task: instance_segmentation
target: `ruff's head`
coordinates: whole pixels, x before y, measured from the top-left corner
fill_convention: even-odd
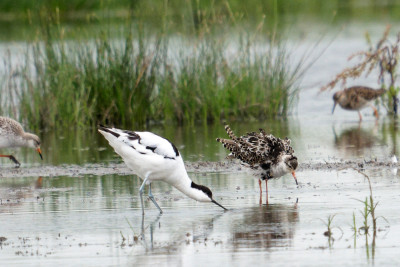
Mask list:
[[[272,177],[279,177],[288,173],[291,173],[293,176],[297,185],[298,185],[297,179],[295,173],[295,171],[298,165],[297,157],[296,157],[291,154],[287,154],[283,156],[282,155],[281,161],[277,164],[271,168],[272,173]]]
[[[336,105],[342,101],[343,100],[341,100],[344,95],[344,91],[340,91],[336,92],[333,96],[334,105],[332,111],[332,113],[333,115]]]
[[[291,172],[295,171],[298,165],[297,157],[296,157],[292,155],[287,155],[287,156],[284,161],[288,168],[289,168],[290,172]]]
[[[42,160],[44,160],[43,159],[40,147],[41,142],[39,137],[37,135],[29,133],[25,133],[24,138],[26,142],[28,147],[34,148],[39,154]]]
[[[202,202],[211,202],[219,206],[225,210],[228,210],[212,198],[212,192],[208,187],[201,185],[195,184],[197,183],[192,182],[191,185],[192,190],[191,191],[191,197],[196,200]]]

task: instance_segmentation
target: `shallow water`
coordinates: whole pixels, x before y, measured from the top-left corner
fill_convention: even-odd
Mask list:
[[[260,206],[257,180],[240,171],[235,165],[213,170],[202,166],[201,161],[225,160],[226,152],[214,141],[217,136],[224,136],[223,127],[198,128],[190,130],[178,129],[175,140],[188,162],[199,162],[199,167],[188,165],[191,177],[197,182],[211,187],[216,200],[228,208],[227,212],[210,203],[197,203],[164,183],[154,183],[153,192],[165,213],[161,216],[151,202],[147,201],[142,236],[142,219],[138,192],[140,180],[132,176],[103,140],[96,135],[83,137],[91,141],[68,141],[71,146],[57,144],[66,143],[66,137],[50,139],[44,147],[45,162],[41,165],[34,151],[20,150],[27,161],[18,170],[4,160],[0,189],[1,200],[0,213],[3,223],[0,236],[7,238],[1,245],[2,263],[22,265],[36,263],[47,266],[80,264],[91,265],[118,265],[123,264],[196,266],[230,264],[234,265],[265,264],[276,266],[285,265],[363,265],[368,264],[391,265],[399,262],[396,252],[399,248],[400,216],[395,212],[400,206],[399,177],[395,171],[396,164],[382,164],[390,161],[391,152],[398,150],[396,140],[397,132],[388,118],[376,122],[368,113],[360,125],[355,114],[355,120],[333,117],[327,113],[321,120],[293,118],[271,130],[291,137],[301,163],[297,175],[300,185],[298,189],[290,175],[269,182],[269,206],[265,205],[265,192]],[[368,181],[355,170],[339,166],[359,168],[357,162],[378,160],[372,168],[366,168],[365,172],[371,179],[376,210],[378,230],[373,244],[373,231],[365,236],[361,230],[355,237],[351,227],[355,213],[357,229],[362,226],[363,201],[370,196]],[[231,125],[241,134],[243,129],[257,130],[257,123]],[[329,217],[334,216],[331,226],[333,234],[330,240],[325,234]],[[316,163],[324,161],[339,164],[315,169]],[[167,136],[173,132],[154,129]],[[67,169],[65,176],[56,175]],[[65,160],[70,164],[58,164]],[[46,173],[50,168],[54,173]],[[33,176],[42,173],[43,177]],[[17,176],[20,171],[24,177]]]
[[[258,181],[233,165],[216,172],[200,167],[189,167],[191,177],[197,182],[211,187],[216,200],[228,208],[227,212],[210,203],[197,203],[164,183],[154,183],[153,192],[165,213],[161,216],[151,202],[146,201],[146,212],[142,237],[142,219],[138,191],[141,181],[133,177],[111,150],[101,139],[98,144],[94,141],[83,147],[73,142],[57,152],[53,147],[60,141],[48,145],[44,150],[45,162],[41,166],[36,152],[23,150],[19,153],[26,156],[20,169],[14,169],[11,163],[3,162],[0,184],[0,215],[2,224],[0,236],[7,238],[1,245],[1,263],[18,265],[37,264],[50,266],[79,264],[92,265],[119,265],[123,264],[196,266],[229,264],[238,265],[258,264],[281,265],[300,265],[341,264],[354,266],[367,264],[392,265],[399,262],[396,252],[399,248],[400,217],[395,211],[400,207],[400,188],[399,177],[394,171],[396,167],[383,164],[380,168],[379,161],[388,161],[392,152],[398,146],[391,138],[397,136],[396,131],[391,131],[390,120],[380,120],[377,126],[373,118],[369,117],[360,126],[357,121],[336,125],[334,120],[315,123],[292,119],[287,122],[290,127],[286,135],[293,137],[296,153],[301,162],[297,175],[300,185],[297,189],[291,176],[269,182],[269,205],[259,205]],[[376,166],[365,171],[371,178],[374,200],[379,203],[376,210],[378,228],[374,246],[372,242],[373,232],[366,236],[359,232],[355,238],[351,228],[354,212],[357,227],[362,227],[363,200],[370,195],[367,180],[355,170],[336,167],[314,168],[308,163],[327,162],[339,164],[348,161],[375,160],[379,160]],[[213,139],[224,134],[222,128],[206,137],[197,137],[191,130],[176,140],[187,161],[224,160],[226,153]],[[332,223],[333,233],[331,240],[324,234],[329,216],[335,216]],[[209,147],[201,153],[193,154],[187,150],[200,151],[201,144],[207,142]],[[254,124],[244,125],[235,125],[233,129],[253,129]],[[191,136],[196,137],[190,146],[183,146]],[[67,177],[56,173],[65,169]],[[65,158],[70,164],[59,164]],[[349,164],[358,169],[358,164]],[[45,172],[54,169],[54,174]],[[265,204],[265,191],[262,199]]]
[[[368,173],[371,179],[374,199],[379,202],[376,213],[384,218],[378,219],[378,230],[373,248],[371,232],[366,245],[366,235],[358,234],[355,239],[351,230],[353,211],[356,216],[357,227],[361,227],[363,203],[359,202],[369,196],[368,181],[354,170],[333,171],[304,171],[298,174],[300,185],[298,189],[289,177],[269,182],[269,205],[260,205],[257,181],[243,173],[223,173],[191,174],[194,180],[212,187],[216,199],[228,208],[227,212],[212,204],[194,202],[161,182],[153,187],[153,192],[165,213],[161,216],[151,202],[146,201],[146,213],[144,223],[144,235],[140,236],[142,229],[142,219],[139,198],[137,194],[140,183],[130,176],[113,175],[74,177],[18,178],[4,178],[0,181],[2,200],[0,215],[3,221],[1,235],[8,239],[1,244],[2,262],[24,265],[34,262],[49,266],[56,264],[71,265],[76,263],[113,265],[122,264],[204,265],[229,264],[239,265],[252,263],[277,265],[320,265],[321,263],[363,265],[370,263],[393,265],[399,261],[395,251],[399,249],[400,218],[394,211],[399,209],[400,187],[397,177],[388,169]],[[333,234],[330,240],[324,234],[328,216],[333,216]]]

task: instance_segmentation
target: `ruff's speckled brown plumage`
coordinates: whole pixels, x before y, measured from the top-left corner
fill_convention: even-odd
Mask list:
[[[242,165],[249,169],[254,176],[259,180],[260,192],[260,203],[262,200],[261,179],[266,181],[267,201],[268,204],[268,192],[267,183],[268,179],[277,178],[287,173],[291,172],[297,184],[297,180],[294,172],[298,165],[297,158],[293,155],[295,150],[290,146],[291,140],[287,138],[283,139],[278,138],[270,134],[267,134],[262,128],[259,133],[252,132],[240,137],[236,137],[228,125],[226,125],[225,129],[231,139],[225,139],[217,138],[217,141],[221,143],[231,152],[230,157],[236,158],[241,160]]]
[[[353,110],[358,112],[361,121],[363,119],[359,110],[369,105],[374,111],[377,120],[379,116],[375,107],[371,103],[371,101],[375,100],[386,92],[385,88],[376,90],[368,87],[362,86],[354,86],[345,89],[341,91],[337,92],[333,95],[334,105],[332,111],[332,115],[334,111],[337,104],[339,104],[343,109],[348,110]]]

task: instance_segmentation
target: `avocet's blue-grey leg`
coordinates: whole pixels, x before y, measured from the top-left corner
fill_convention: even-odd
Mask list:
[[[143,216],[144,214],[144,210],[143,195],[142,197],[144,189],[144,188],[148,178],[150,174],[151,173],[147,173],[140,188],[139,187],[139,192],[141,201],[142,213]]]
[[[149,191],[148,196],[150,199],[158,209],[160,212],[161,215],[163,212],[161,208],[159,206],[155,200],[153,195],[151,191],[151,182],[149,185]]]

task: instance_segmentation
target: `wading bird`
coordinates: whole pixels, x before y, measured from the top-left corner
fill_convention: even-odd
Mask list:
[[[297,157],[293,155],[294,151],[290,144],[290,139],[285,138],[284,140],[277,138],[270,134],[266,134],[264,130],[260,128],[260,133],[252,132],[240,137],[236,137],[228,125],[226,124],[225,129],[231,139],[225,139],[217,138],[217,141],[223,144],[223,146],[231,152],[229,156],[241,160],[242,165],[256,178],[258,178],[260,190],[260,205],[262,202],[262,191],[261,184],[262,180],[266,180],[266,194],[267,199],[266,203],[268,204],[268,185],[267,183],[269,179],[280,177],[288,173],[292,173],[297,186],[297,179],[295,175],[295,170],[298,165]]]
[[[334,105],[332,111],[333,115],[336,105],[339,104],[344,110],[352,110],[357,111],[359,115],[360,121],[362,121],[362,117],[360,111],[363,108],[369,106],[374,110],[374,114],[378,120],[379,116],[376,108],[372,105],[371,101],[375,100],[386,92],[385,88],[376,90],[368,87],[362,86],[353,86],[337,92],[333,95]]]
[[[148,184],[149,188],[148,195],[150,199],[162,214],[161,209],[155,200],[151,190],[151,183],[154,181],[163,181],[171,185],[189,197],[201,202],[211,202],[219,206],[225,210],[228,210],[213,199],[211,190],[208,187],[194,183],[189,177],[186,171],[182,157],[177,148],[170,141],[151,132],[139,132],[110,128],[100,125],[99,131],[109,142],[117,154],[119,154],[127,165],[139,178],[144,179],[139,191],[142,209],[142,214],[144,214],[143,193],[145,185]]]
[[[26,147],[35,148],[43,161],[43,158],[41,152],[40,145],[41,141],[40,141],[39,137],[33,134],[24,132],[24,131],[20,123],[10,118],[0,116],[0,148]],[[1,153],[0,157],[7,157],[19,166],[21,165],[18,160],[12,155],[2,155]]]

